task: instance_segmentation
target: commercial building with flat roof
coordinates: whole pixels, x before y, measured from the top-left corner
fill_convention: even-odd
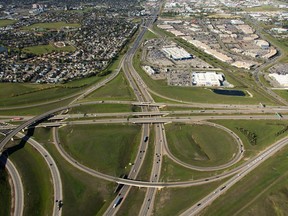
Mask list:
[[[280,85],[284,87],[288,87],[288,74],[283,74],[271,73],[273,74],[269,74],[269,76],[275,79]]]
[[[201,86],[221,86],[225,78],[223,73],[209,72],[192,72],[192,85]]]
[[[166,56],[173,59],[174,60],[183,60],[192,59],[193,56],[190,54],[184,49],[183,48],[174,46],[175,47],[166,47],[162,48],[162,50]]]

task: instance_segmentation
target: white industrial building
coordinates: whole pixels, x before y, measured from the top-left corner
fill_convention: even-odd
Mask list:
[[[193,56],[186,51],[186,50],[180,47],[172,46],[174,47],[166,47],[162,48],[163,53],[169,58],[172,58],[174,60],[183,60],[192,59]]]
[[[225,78],[223,73],[209,72],[192,72],[192,85],[201,86],[221,86]]]
[[[275,79],[280,85],[284,87],[288,87],[288,74],[283,74],[271,73],[273,74],[269,74],[269,76]]]
[[[147,74],[150,75],[150,76],[155,74],[155,72],[152,67],[148,66],[144,66],[142,67]]]

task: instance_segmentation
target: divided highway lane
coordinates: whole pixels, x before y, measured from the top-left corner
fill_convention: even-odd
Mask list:
[[[61,199],[61,201],[63,200],[62,183],[60,173],[58,168],[54,160],[47,150],[39,143],[31,137],[25,140],[30,144],[42,155],[46,162],[50,170],[53,184],[54,195],[53,202],[53,216],[58,216],[62,215],[62,208],[59,208],[58,204]],[[25,138],[25,135],[19,132],[16,136],[20,138]]]
[[[24,205],[24,191],[22,182],[19,173],[14,165],[9,158],[6,160],[6,164],[3,160],[5,159],[3,158],[2,157],[0,163],[5,163],[5,167],[7,170],[10,176],[12,181],[13,187],[14,196],[13,196],[12,200],[14,200],[13,207],[13,214],[14,216],[18,216],[23,215]]]
[[[143,138],[140,142],[140,143],[136,157],[134,162],[128,175],[128,179],[136,179],[138,175],[142,165],[147,151],[149,141],[147,139],[146,142]],[[121,206],[123,202],[122,201],[116,206],[113,205],[117,202],[118,197],[125,199],[129,192],[131,188],[131,186],[124,185],[117,194],[117,195],[106,211],[103,215],[106,216],[110,216],[115,215]],[[142,133],[141,137],[145,137],[149,135],[149,125],[147,125],[149,124],[143,125]]]
[[[155,141],[154,139],[155,147],[153,161],[152,169],[150,177],[150,182],[159,182],[162,164],[163,148],[163,143],[165,139],[162,137],[166,135],[163,132],[164,127],[163,124],[156,124],[155,127]],[[139,214],[139,216],[142,216],[151,215],[153,210],[154,205],[155,197],[157,190],[156,188],[148,188],[145,195],[144,201],[141,207]]]
[[[215,190],[199,201],[194,205],[182,213],[180,216],[189,216],[198,215],[201,211],[202,210],[209,205],[216,199],[223,194],[230,188],[238,182],[262,163],[268,159],[278,151],[282,148],[288,144],[288,137],[285,137],[271,146],[261,153],[258,156],[241,166],[240,171],[240,172],[229,180],[220,186]]]

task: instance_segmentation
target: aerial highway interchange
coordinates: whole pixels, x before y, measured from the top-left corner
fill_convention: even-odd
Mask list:
[[[68,104],[48,111],[39,115],[17,115],[21,124],[11,124],[12,115],[0,115],[1,124],[0,129],[5,137],[0,141],[1,162],[5,165],[13,183],[13,216],[23,215],[25,199],[21,177],[16,168],[5,153],[8,143],[17,137],[31,144],[45,160],[52,176],[53,194],[53,215],[62,215],[62,201],[65,207],[65,197],[63,197],[63,187],[60,173],[57,163],[46,149],[32,137],[27,137],[24,133],[31,128],[52,128],[53,143],[63,159],[75,168],[91,176],[114,183],[118,189],[109,205],[107,205],[103,215],[111,216],[117,213],[128,197],[132,187],[146,188],[145,196],[138,215],[153,215],[157,191],[166,188],[183,188],[191,186],[204,185],[214,182],[223,182],[219,186],[204,197],[197,201],[189,207],[181,211],[181,216],[197,215],[219,197],[227,192],[231,187],[239,182],[259,166],[285,147],[288,143],[287,136],[273,143],[247,160],[242,160],[245,155],[245,147],[240,137],[234,132],[228,128],[210,121],[213,120],[265,120],[286,121],[288,111],[288,102],[263,85],[258,76],[261,69],[275,61],[277,58],[255,70],[254,76],[257,84],[263,92],[268,94],[276,100],[278,105],[248,104],[225,104],[193,103],[161,95],[148,87],[133,65],[133,59],[143,40],[144,35],[152,27],[158,16],[162,6],[162,2],[145,21],[144,20],[136,38],[131,46],[121,60],[117,69],[103,80],[80,92],[70,96],[47,102],[37,104],[0,108],[0,110],[21,109],[53,103],[71,98],[74,99]],[[120,124],[141,125],[141,136],[136,155],[129,172],[126,176],[119,177],[100,172],[82,164],[65,151],[59,137],[59,128],[74,125],[89,125],[92,124]],[[217,166],[203,167],[189,164],[174,156],[169,147],[166,135],[165,124],[184,123],[188,125],[206,125],[217,128],[231,136],[237,146],[237,150],[232,159],[225,164]],[[87,96],[108,84],[122,71],[135,95],[136,101],[123,101],[119,100],[109,101],[105,100],[83,101]],[[188,169],[200,171],[219,171],[219,174],[194,180],[167,182],[160,179],[164,156],[167,157],[177,164]],[[140,111],[132,112],[88,113],[68,113],[71,109],[93,104],[125,104],[137,106]],[[155,132],[151,172],[149,181],[138,180],[138,176],[145,159],[151,135],[151,129]],[[170,101],[158,103],[154,101],[152,94]],[[160,110],[165,107],[175,107],[180,110]]]

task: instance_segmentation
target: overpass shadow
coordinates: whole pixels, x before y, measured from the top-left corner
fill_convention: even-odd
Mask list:
[[[7,160],[11,154],[12,155],[15,152],[25,147],[26,144],[30,137],[33,136],[35,129],[35,127],[30,127],[27,131],[26,135],[22,138],[18,140],[20,140],[19,144],[17,144],[13,146],[9,147],[3,151],[1,155],[0,156],[0,166],[1,168],[5,168],[7,161]]]

